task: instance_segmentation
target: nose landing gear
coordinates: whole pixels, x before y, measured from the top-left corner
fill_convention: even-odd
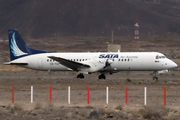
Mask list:
[[[153,77],[153,80],[158,80],[158,77]]]
[[[154,80],[158,81],[157,72],[158,71],[154,71],[153,75],[154,74],[153,80]]]

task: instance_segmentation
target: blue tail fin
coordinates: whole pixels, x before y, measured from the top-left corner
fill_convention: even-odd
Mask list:
[[[34,50],[28,47],[25,43],[16,29],[9,29],[8,31],[9,39],[9,43],[10,53],[11,61],[22,57],[34,54],[44,53],[48,53],[44,51]]]

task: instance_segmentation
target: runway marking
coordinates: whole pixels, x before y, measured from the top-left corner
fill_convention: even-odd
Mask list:
[[[164,86],[164,106],[166,106],[166,88]]]
[[[68,104],[70,104],[70,86],[68,86]]]
[[[89,90],[89,86],[88,89],[88,105],[89,103],[89,99],[90,97],[89,92],[90,94]]]
[[[107,86],[106,88],[106,104],[108,104],[108,90],[109,90]]]
[[[144,87],[144,105],[146,105],[146,87]]]
[[[52,87],[50,85],[50,103],[52,99]]]
[[[128,88],[126,86],[126,103],[127,105],[128,97]]]
[[[31,86],[31,103],[33,103],[33,86]]]
[[[12,86],[12,104],[14,104],[14,86]]]

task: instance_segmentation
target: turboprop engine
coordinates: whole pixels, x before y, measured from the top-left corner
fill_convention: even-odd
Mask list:
[[[109,66],[113,63],[113,60],[109,59],[107,59],[104,67],[105,68]]]
[[[82,63],[87,64],[91,66],[88,68],[83,68],[79,69],[79,72],[82,73],[91,73],[96,72],[102,69],[106,68],[112,64],[113,62],[113,60],[109,59],[105,60],[107,59],[98,59],[96,56],[95,58],[89,61],[85,61]]]
[[[79,72],[82,73],[91,73],[96,72],[104,68],[106,64],[106,60],[105,59],[101,59],[101,60],[97,58],[93,58],[92,60],[83,62],[85,64],[87,64],[91,66],[88,68],[83,68],[79,69]]]

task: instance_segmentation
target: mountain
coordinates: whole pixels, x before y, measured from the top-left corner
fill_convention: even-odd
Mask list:
[[[180,24],[179,20],[180,16],[180,4],[174,0],[174,2],[170,0],[164,0],[157,4],[155,3],[144,2],[143,0],[42,0],[13,0],[9,1],[5,0],[1,0],[0,3],[0,27],[1,25],[0,34],[1,37],[7,37],[7,30],[16,28],[20,31],[23,36],[30,38],[52,37],[59,36],[110,36],[113,29],[115,36],[123,36],[127,35],[130,36],[134,35],[134,30],[135,18],[139,18],[140,32],[141,35],[145,35],[149,32],[155,31],[155,34],[163,34],[169,32],[179,32]]]

